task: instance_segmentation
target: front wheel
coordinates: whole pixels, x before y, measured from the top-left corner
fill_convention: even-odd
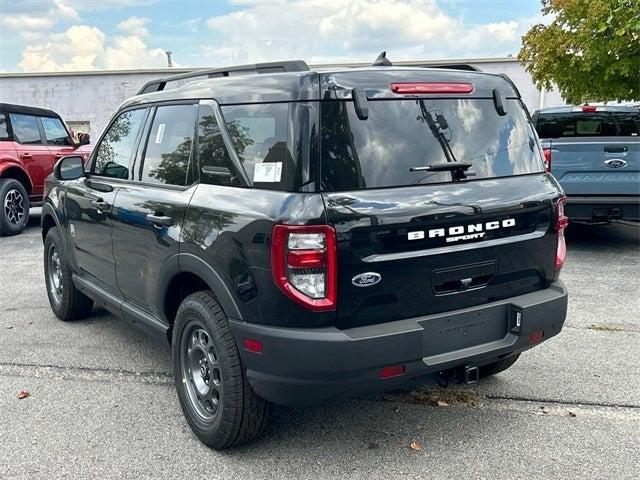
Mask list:
[[[51,308],[57,317],[64,321],[74,320],[86,317],[92,311],[93,301],[77,289],[72,279],[72,272],[63,249],[61,237],[57,228],[51,228],[46,235],[44,247],[44,269],[47,292]]]
[[[188,423],[198,438],[205,444],[214,449],[225,449],[253,441],[263,430],[267,416],[267,402],[255,394],[245,377],[237,347],[226,316],[211,292],[204,291],[192,294],[183,301],[178,310],[173,330],[172,344],[176,387],[180,403]]]
[[[4,236],[9,236],[21,233],[28,223],[30,204],[28,194],[24,186],[17,180],[9,178],[0,180],[0,234]]]

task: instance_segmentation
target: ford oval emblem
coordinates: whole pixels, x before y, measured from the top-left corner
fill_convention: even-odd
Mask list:
[[[381,281],[381,274],[374,272],[366,272],[355,276],[352,279],[352,284],[357,287],[367,287],[375,285]]]
[[[610,168],[622,168],[626,166],[628,162],[622,159],[621,159],[615,158],[617,159],[609,159],[604,161],[604,165]]]

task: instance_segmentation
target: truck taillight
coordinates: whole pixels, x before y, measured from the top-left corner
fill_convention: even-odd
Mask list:
[[[551,148],[543,148],[543,152],[545,165],[546,172],[551,172],[551,163],[552,155]]]
[[[297,303],[312,311],[327,311],[336,309],[337,289],[337,263],[336,232],[331,226],[325,225],[301,226],[277,225],[273,228],[271,248],[271,267],[274,281],[285,295]]]
[[[569,220],[567,216],[565,216],[564,207],[566,197],[560,197],[557,202],[556,211],[556,226],[558,238],[555,265],[555,269],[560,270],[564,263],[566,255],[566,243],[564,233],[565,228],[569,225]]]

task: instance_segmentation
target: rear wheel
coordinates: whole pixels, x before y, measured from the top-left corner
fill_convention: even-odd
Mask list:
[[[256,395],[247,381],[241,363],[237,346],[225,315],[212,293],[204,291],[192,294],[183,301],[178,310],[173,331],[173,353],[176,389],[185,417],[197,437],[205,444],[214,449],[224,449],[253,441],[263,430],[267,416],[267,402]]]
[[[63,249],[60,235],[58,229],[54,227],[49,230],[45,238],[44,255],[44,261],[45,279],[50,306],[57,317],[64,321],[80,319],[89,315],[93,306],[93,301],[77,289],[72,279],[72,272]]]
[[[512,366],[516,362],[520,356],[520,353],[516,353],[518,354],[511,355],[500,360],[480,367],[479,372],[481,378],[485,378],[496,374],[506,370]]]
[[[0,234],[6,236],[19,234],[26,226],[28,222],[30,204],[28,194],[24,186],[17,180],[9,178],[0,180]]]

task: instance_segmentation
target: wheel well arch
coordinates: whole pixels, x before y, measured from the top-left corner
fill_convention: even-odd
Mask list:
[[[32,191],[32,185],[31,180],[28,174],[21,168],[17,166],[11,166],[0,172],[0,179],[11,178],[16,180],[20,182],[25,188],[28,194],[31,195]]]
[[[41,228],[43,241],[46,237],[48,232],[51,228],[58,226],[57,225],[53,216],[49,213],[45,213],[43,212],[41,223]]]
[[[199,276],[190,272],[178,272],[169,282],[164,295],[164,300],[163,309],[165,317],[171,326],[173,325],[178,308],[185,298],[195,292],[206,290],[211,290],[210,286]]]

